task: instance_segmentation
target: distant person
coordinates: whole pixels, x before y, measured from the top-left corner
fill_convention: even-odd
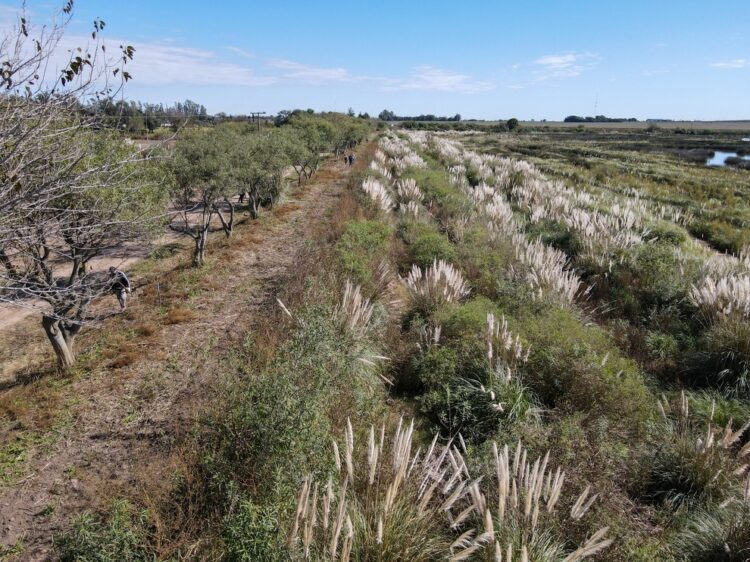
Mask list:
[[[351,166],[352,166],[355,160],[355,156],[352,152],[348,157],[348,165]]]
[[[111,292],[116,295],[122,312],[126,309],[127,300],[127,296],[131,291],[131,285],[129,280],[125,273],[112,266],[109,269]]]

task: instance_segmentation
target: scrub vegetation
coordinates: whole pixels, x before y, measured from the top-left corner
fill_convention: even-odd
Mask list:
[[[0,110],[19,127],[0,130],[7,147],[63,154],[49,191],[7,159],[0,161],[0,295],[5,305],[40,309],[55,354],[8,368],[14,376],[0,389],[0,529],[13,538],[0,543],[0,559],[51,557],[72,562],[179,560],[272,561],[451,560],[551,562],[604,561],[738,561],[750,558],[750,282],[748,171],[704,166],[704,152],[740,142],[733,132],[687,135],[679,131],[544,130],[515,122],[512,130],[398,127],[351,115],[296,110],[280,114],[274,123],[216,122],[202,109],[176,127],[169,141],[138,150],[127,127],[113,127],[112,102],[102,122],[72,89],[65,104],[18,91],[18,83],[5,81]],[[88,266],[125,241],[155,248],[131,269],[140,289],[125,314],[106,314],[106,284]],[[45,134],[66,139],[53,148],[50,138],[30,148],[15,132],[34,113],[46,115]],[[27,330],[0,349],[14,360],[44,342]],[[166,244],[152,242],[169,231],[176,235]],[[81,178],[92,176],[94,187],[82,187]]]

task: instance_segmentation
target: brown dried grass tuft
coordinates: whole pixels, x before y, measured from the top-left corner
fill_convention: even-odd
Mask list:
[[[144,337],[149,337],[154,335],[159,331],[159,327],[155,324],[151,322],[143,322],[136,325],[134,329],[137,335]]]
[[[275,217],[279,218],[283,218],[296,211],[301,208],[299,204],[293,203],[286,203],[274,208],[273,213]]]
[[[182,323],[188,322],[194,319],[196,315],[192,310],[177,306],[168,311],[165,319],[165,323],[169,325],[174,325]]]
[[[133,364],[137,362],[140,356],[140,353],[133,351],[127,351],[121,353],[112,361],[107,365],[111,369],[119,369]]]

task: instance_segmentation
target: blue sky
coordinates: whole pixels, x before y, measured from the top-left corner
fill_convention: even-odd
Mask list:
[[[418,1],[340,2],[318,1],[76,0],[76,13],[66,41],[83,40],[94,17],[105,19],[108,42],[134,44],[137,55],[131,69],[134,79],[125,91],[128,98],[168,103],[189,98],[206,105],[210,112],[276,111],[295,107],[344,111],[349,107],[374,114],[387,107],[399,114],[429,113],[478,118],[560,119],[570,114],[683,119],[750,119],[750,0],[640,0]],[[28,0],[27,5],[33,22],[46,22],[56,6],[55,2]],[[18,3],[0,0],[0,25],[7,26]]]

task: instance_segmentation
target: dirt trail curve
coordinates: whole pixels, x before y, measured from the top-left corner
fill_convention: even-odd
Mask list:
[[[203,290],[190,301],[195,317],[164,328],[167,334],[158,353],[151,357],[147,353],[129,366],[95,375],[86,373],[73,381],[67,395],[77,401],[73,418],[51,445],[31,451],[22,479],[9,486],[0,483],[0,549],[22,543],[23,549],[16,559],[26,561],[51,560],[52,537],[66,527],[71,517],[86,509],[101,507],[102,489],[110,496],[136,489],[146,473],[153,478],[150,468],[154,458],[167,458],[175,442],[175,434],[189,429],[198,406],[203,404],[219,374],[221,361],[253,323],[253,317],[274,299],[274,292],[294,270],[298,257],[304,254],[307,241],[345,188],[347,169],[337,160],[328,162],[309,183],[291,191],[283,204],[261,221],[238,227],[233,241],[224,248],[222,257],[231,261],[230,273]],[[139,298],[136,292],[130,316],[139,313]],[[115,317],[110,324],[122,321]]]

